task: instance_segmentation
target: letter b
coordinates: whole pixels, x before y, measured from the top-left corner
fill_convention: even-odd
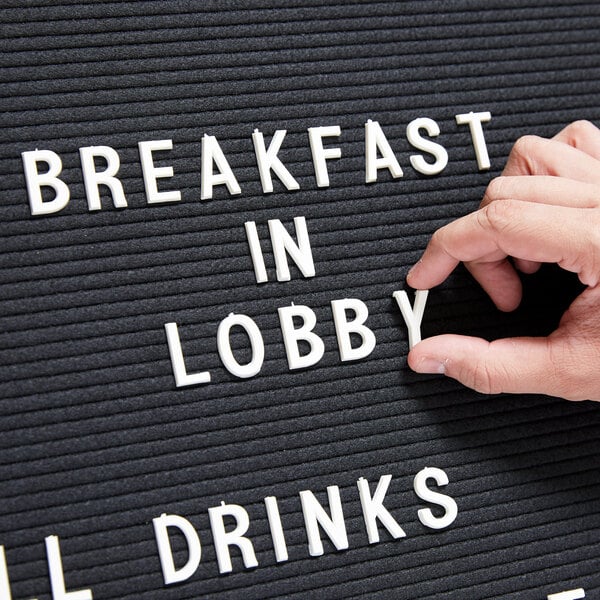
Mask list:
[[[58,176],[62,170],[62,163],[58,154],[49,150],[37,150],[22,153],[22,157],[29,200],[32,215],[44,215],[58,212],[66,206],[70,198],[69,188]],[[54,188],[56,196],[51,200],[43,201],[41,189],[44,186]],[[48,166],[48,170],[44,173],[38,173],[38,162],[45,162]]]

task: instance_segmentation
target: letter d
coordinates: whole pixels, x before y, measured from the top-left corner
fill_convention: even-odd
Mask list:
[[[153,519],[153,523],[159,554],[164,581],[166,585],[187,580],[194,574],[199,565],[201,557],[201,547],[200,540],[193,525],[186,519],[178,515],[168,515],[164,513],[161,516]],[[167,529],[169,527],[174,527],[178,528],[185,538],[188,546],[188,559],[185,565],[178,569],[175,568],[169,536]]]

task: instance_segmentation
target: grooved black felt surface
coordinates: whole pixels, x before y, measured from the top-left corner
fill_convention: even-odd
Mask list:
[[[481,396],[450,380],[413,374],[406,366],[407,332],[393,296],[437,227],[476,208],[488,181],[500,172],[513,142],[524,133],[551,136],[573,119],[600,121],[600,3],[555,1],[287,2],[69,2],[4,0],[1,15],[1,70],[0,291],[0,543],[5,548],[13,598],[51,598],[43,537],[59,535],[68,591],[91,587],[94,599],[282,598],[545,599],[547,594],[583,587],[587,598],[600,598],[600,404],[566,402],[539,396]],[[429,295],[423,333],[462,332],[491,338],[516,333],[549,333],[578,288],[573,278],[550,267],[527,280],[524,305],[512,315],[500,315],[462,269]],[[275,282],[272,253],[264,253],[271,282],[256,285],[243,224],[255,220],[262,239],[267,240],[267,219],[279,218],[288,226],[301,214],[307,221],[317,276],[306,280],[293,266],[291,282]],[[203,555],[199,570],[184,584],[164,586],[151,521],[164,512],[184,515],[199,529]],[[266,358],[259,375],[243,381],[227,373],[217,354],[216,327],[231,312],[251,315],[263,334]],[[59,153],[72,200],[58,215],[31,217],[20,153],[40,148]],[[247,571],[233,549],[233,573],[219,576],[207,510],[223,501],[246,507],[259,567]],[[298,492],[310,488],[324,504],[328,485],[340,486],[350,548],[338,553],[325,538],[325,555],[310,558]],[[294,302],[312,307],[327,351],[318,365],[302,371],[289,371],[276,309]],[[117,150],[128,207],[116,210],[104,188],[101,212],[87,210],[78,148],[105,144]],[[352,363],[340,362],[329,302],[346,297],[364,300],[378,345],[368,358]],[[451,483],[443,490],[458,502],[458,518],[449,528],[436,532],[421,526],[416,511],[424,506],[411,489],[414,475],[426,465],[445,469]],[[441,174],[426,178],[412,169],[405,125],[423,115],[437,121],[450,162]],[[356,483],[363,476],[373,484],[385,473],[394,475],[384,503],[408,535],[396,541],[380,526],[381,543],[368,544]],[[258,127],[268,142],[276,129],[288,130],[279,155],[302,189],[288,193],[275,177],[273,194],[263,194],[250,137]],[[147,205],[136,143],[172,138],[173,151],[155,154],[157,166],[173,166],[175,176],[158,187],[181,190],[181,202]],[[237,197],[218,185],[213,199],[200,201],[201,138],[205,133],[216,136],[242,188]],[[405,173],[400,180],[381,170],[377,183],[364,184],[364,125],[368,118],[379,121]],[[328,161],[330,188],[316,186],[306,128],[339,124],[343,133],[325,144],[341,147],[342,159]],[[176,389],[163,324],[178,322],[189,371],[210,370],[211,384]],[[483,125],[492,169],[478,172],[468,128],[455,125],[455,114],[490,110],[493,120]],[[289,561],[276,564],[263,501],[270,494],[278,498],[289,554]],[[239,356],[248,356],[247,340],[237,336]]]

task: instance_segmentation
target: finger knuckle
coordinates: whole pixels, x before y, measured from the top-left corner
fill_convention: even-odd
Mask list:
[[[590,378],[590,374],[582,370],[581,357],[583,350],[581,340],[575,345],[566,341],[565,342],[556,344],[549,344],[550,362],[552,366],[552,372],[548,374],[547,381],[549,394],[571,400],[580,400],[585,399],[586,391]]]
[[[540,137],[533,135],[526,135],[519,138],[514,144],[512,152],[525,162],[530,165],[531,157],[535,155],[540,143]]]
[[[488,355],[484,353],[478,359],[473,370],[470,371],[470,387],[483,394],[497,394],[503,392],[502,379],[502,374],[498,367],[492,364],[488,358]]]
[[[500,234],[518,221],[519,206],[518,202],[511,200],[505,200],[501,202],[493,202],[480,211],[482,220],[481,224],[484,228],[488,228],[493,232]]]
[[[564,130],[570,140],[576,141],[576,140],[589,135],[589,134],[597,132],[598,130],[595,125],[588,120],[580,119],[569,124]]]
[[[489,182],[485,192],[482,204],[486,205],[498,200],[501,200],[509,197],[510,193],[510,187],[508,179],[505,177],[496,177]]]
[[[433,234],[431,240],[431,245],[437,247],[443,247],[447,229],[447,225],[436,230]]]
[[[477,366],[477,367],[473,374],[472,387],[477,391],[483,394],[489,395],[497,393],[501,391],[495,383],[493,374],[490,368],[487,364],[484,363]]]
[[[593,286],[597,285],[600,280],[600,222],[596,219],[588,219],[585,222],[585,229],[587,251],[583,254],[580,272],[580,278],[584,281],[586,285]]]

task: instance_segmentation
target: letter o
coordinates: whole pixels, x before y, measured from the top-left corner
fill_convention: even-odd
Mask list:
[[[257,374],[261,369],[264,359],[264,342],[259,328],[251,318],[245,315],[232,313],[221,322],[218,328],[217,337],[217,344],[219,355],[226,369],[232,374],[241,378],[249,378]],[[249,363],[242,365],[237,361],[233,354],[230,343],[230,329],[236,325],[242,327],[245,331],[250,341],[252,350],[252,357]]]

